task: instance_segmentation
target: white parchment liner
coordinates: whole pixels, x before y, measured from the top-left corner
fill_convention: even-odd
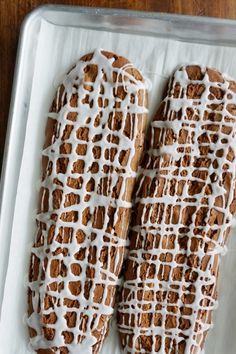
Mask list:
[[[57,87],[65,74],[81,56],[99,47],[127,57],[152,82],[152,91],[150,95],[150,119],[160,102],[164,86],[177,66],[188,63],[196,63],[206,66],[214,67],[236,79],[236,48],[221,47],[188,43],[151,37],[143,37],[136,35],[131,35],[58,26],[42,21],[41,28],[39,32],[35,67],[24,148],[16,199],[11,239],[10,253],[2,306],[2,314],[0,326],[0,351],[5,354],[27,354],[32,352],[28,347],[28,335],[24,320],[24,315],[26,311],[26,280],[29,262],[30,249],[35,232],[34,211],[37,205],[38,191],[37,185],[40,178],[41,153],[44,137],[44,131],[49,107]],[[236,237],[233,229],[228,245],[229,250],[226,256],[222,258],[222,262],[220,271],[219,308],[215,313],[214,319],[215,325],[207,338],[206,354],[236,354],[236,277],[234,271],[236,267]],[[114,320],[111,325],[111,331],[105,343],[101,354],[122,354],[119,343]],[[0,250],[0,255],[4,250]]]

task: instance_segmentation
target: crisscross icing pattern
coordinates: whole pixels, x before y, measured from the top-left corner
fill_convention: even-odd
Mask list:
[[[53,353],[98,353],[108,330],[108,324],[113,312],[115,297],[127,241],[127,233],[131,208],[131,197],[139,161],[143,148],[147,112],[146,103],[146,85],[140,73],[124,58],[108,52],[98,50],[83,57],[64,79],[53,102],[46,130],[46,140],[43,152],[43,173],[39,211],[37,215],[37,233],[32,251],[29,278],[28,303],[28,322],[31,346],[38,354]]]
[[[212,324],[212,310],[217,306],[217,281],[220,255],[226,251],[225,242],[229,233],[236,202],[235,187],[235,131],[236,109],[236,83],[214,70],[193,65],[178,69],[170,81],[166,96],[152,121],[147,140],[148,147],[142,163],[142,172],[138,182],[130,238],[131,242],[125,274],[125,280],[118,311],[118,321],[120,334],[125,353],[197,354],[202,352],[206,335]]]

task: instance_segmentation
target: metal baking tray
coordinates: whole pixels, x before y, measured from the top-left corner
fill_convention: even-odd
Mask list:
[[[13,87],[12,91],[8,125],[1,179],[0,192],[0,310],[1,307],[11,239],[12,221],[13,217],[17,186],[23,150],[26,126],[30,101],[32,82],[34,74],[37,43],[41,22],[46,21],[56,26],[73,27],[103,31],[173,39],[182,42],[200,43],[217,46],[228,47],[236,47],[236,21],[203,17],[197,17],[157,13],[130,11],[122,10],[72,6],[47,5],[38,8],[29,14],[25,19],[22,25],[18,49]]]

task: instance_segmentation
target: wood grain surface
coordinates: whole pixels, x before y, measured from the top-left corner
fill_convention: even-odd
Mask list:
[[[0,167],[2,160],[5,136],[7,125],[10,100],[15,61],[19,32],[20,26],[25,15],[37,6],[49,3],[89,6],[130,9],[148,11],[166,12],[173,13],[194,15],[201,16],[210,16],[236,19],[236,0],[147,0],[66,0],[47,1],[37,0],[0,0],[0,110]]]

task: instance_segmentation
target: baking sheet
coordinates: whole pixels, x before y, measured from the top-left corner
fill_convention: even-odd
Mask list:
[[[98,47],[118,53],[130,59],[152,83],[152,90],[150,96],[150,118],[160,102],[162,92],[168,77],[178,65],[189,63],[196,63],[215,67],[231,76],[236,78],[236,48],[221,47],[188,43],[154,37],[145,37],[120,33],[114,33],[53,25],[43,20],[39,32],[33,82],[26,133],[15,206],[8,268],[5,285],[0,330],[1,351],[5,354],[22,354],[33,353],[28,346],[27,330],[24,321],[26,309],[26,290],[25,286],[29,261],[29,255],[35,230],[34,213],[37,202],[38,181],[40,177],[40,167],[41,149],[44,138],[44,130],[49,106],[58,85],[69,68],[84,54]],[[236,301],[236,278],[233,273],[236,266],[236,239],[233,234],[229,243],[229,252],[223,259],[221,269],[219,307],[214,316],[215,326],[209,335],[207,341],[206,354],[221,354],[227,350],[227,354],[234,354],[236,350],[236,343],[234,329],[236,325],[236,311],[234,312]],[[111,325],[111,333],[103,346],[102,354],[112,353],[121,354],[114,321]]]

